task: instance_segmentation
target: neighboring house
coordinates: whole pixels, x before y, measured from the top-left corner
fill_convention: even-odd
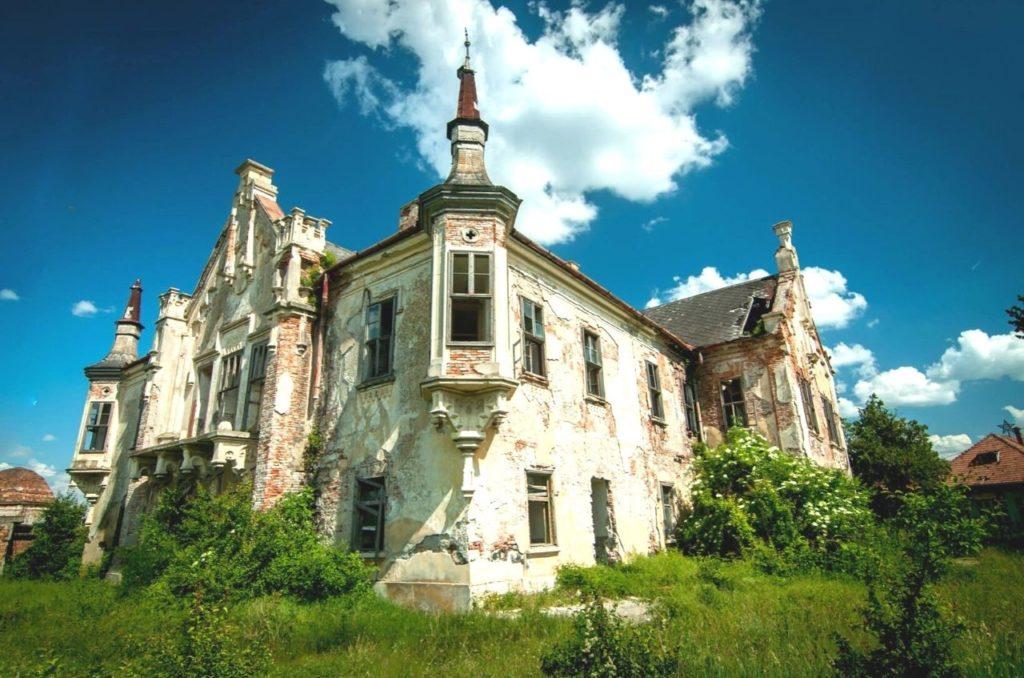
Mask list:
[[[39,521],[45,509],[54,499],[53,492],[43,477],[31,470],[19,466],[0,471],[0,573],[6,562],[25,551],[33,540],[32,526]]]
[[[951,461],[951,476],[969,487],[971,499],[981,507],[992,507],[1001,505],[1013,527],[1017,529],[1024,527],[1024,441],[1021,437],[1020,428],[1014,428],[1014,437],[995,434],[989,434]]]
[[[85,370],[90,384],[70,474],[91,505],[85,559],[96,562],[104,550],[136,537],[140,518],[169,483],[200,484],[217,491],[251,480],[255,507],[269,507],[284,494],[311,485],[318,491],[317,518],[322,533],[379,564],[378,590],[395,600],[426,607],[465,610],[479,594],[549,586],[560,564],[616,560],[662,548],[672,536],[679,503],[686,496],[694,440],[720,441],[728,423],[753,427],[786,449],[848,472],[828,362],[811,319],[788,222],[777,224],[779,275],[640,313],[567,262],[523,236],[515,226],[520,199],[488,178],[483,156],[489,128],[476,109],[475,79],[468,61],[462,66],[456,118],[446,126],[453,154],[450,176],[400,209],[397,232],[363,251],[353,252],[327,242],[327,234],[361,227],[358,213],[338,224],[279,206],[272,170],[249,159],[240,166],[230,213],[194,291],[171,289],[160,296],[153,350],[139,358],[141,285],[133,286],[110,356]],[[308,435],[316,427],[323,446],[307,450]]]

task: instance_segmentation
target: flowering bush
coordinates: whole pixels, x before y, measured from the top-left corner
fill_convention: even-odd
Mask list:
[[[742,429],[732,429],[726,444],[699,452],[694,464],[695,476],[688,515],[680,522],[678,540],[684,551],[694,554],[729,557],[767,548],[795,557],[825,561],[872,524],[867,495],[857,482],[838,471],[821,467],[803,457],[794,456],[768,444],[761,436]]]

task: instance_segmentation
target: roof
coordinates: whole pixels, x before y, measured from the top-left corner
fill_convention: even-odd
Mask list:
[[[951,472],[954,477],[970,487],[1024,483],[1024,446],[1012,438],[995,434],[990,434],[956,457],[951,462]]]
[[[0,471],[0,505],[44,505],[53,501],[53,492],[43,477],[31,470],[21,467],[16,467]]]
[[[774,300],[778,277],[772,275],[684,298],[645,310],[644,314],[686,341],[698,347],[720,344],[747,336],[761,316],[771,308]]]

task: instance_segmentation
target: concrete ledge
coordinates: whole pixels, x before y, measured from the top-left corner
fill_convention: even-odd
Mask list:
[[[410,608],[433,612],[468,612],[472,606],[472,599],[469,585],[438,582],[379,582],[374,585],[375,591],[380,595],[397,604]]]

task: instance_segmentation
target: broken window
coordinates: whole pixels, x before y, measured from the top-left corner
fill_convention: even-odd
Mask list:
[[[268,351],[268,342],[262,342],[252,346],[250,354],[246,405],[243,417],[245,430],[252,432],[258,432],[261,403],[263,395]]]
[[[670,484],[661,484],[661,503],[664,534],[666,542],[670,542],[674,541],[674,536],[676,523],[675,504],[675,494],[674,487]]]
[[[524,343],[523,354],[523,366],[524,372],[539,376],[545,376],[544,353],[544,344],[545,340],[543,310],[540,305],[528,299],[522,298],[522,322]]]
[[[836,446],[840,446],[840,441],[835,414],[831,402],[828,398],[822,398],[822,403],[830,442]]]
[[[365,379],[371,379],[385,377],[392,374],[393,340],[395,309],[394,297],[369,305],[366,313],[365,366],[364,371]]]
[[[384,526],[387,498],[384,476],[357,479],[354,527],[354,547],[363,554],[377,556],[383,552],[384,546]]]
[[[746,427],[748,423],[741,378],[735,378],[721,383],[723,411],[727,428],[738,427]]]
[[[554,524],[550,474],[541,472],[528,472],[526,476],[527,482],[529,535],[531,545],[555,545]]]
[[[651,416],[656,419],[664,419],[664,412],[662,394],[660,383],[659,368],[654,362],[646,362],[646,374]]]
[[[599,336],[590,332],[583,333],[586,390],[587,394],[598,397],[603,397],[602,362]]]
[[[807,419],[808,425],[814,433],[819,433],[819,428],[817,418],[814,406],[813,394],[809,380],[800,379],[800,388],[803,404]]]
[[[998,451],[988,451],[977,454],[969,464],[971,466],[997,463],[999,459],[999,455]]]
[[[490,332],[491,281],[490,255],[485,253],[453,253],[452,260],[450,338],[451,342],[487,342],[491,341]]]
[[[89,409],[82,446],[82,451],[89,452],[105,452],[110,417],[112,409],[112,402],[92,402]]]
[[[701,439],[696,402],[695,386],[692,382],[688,381],[683,385],[684,401],[684,406],[685,410],[687,427],[690,435]]]
[[[230,422],[233,428],[238,405],[239,389],[241,378],[241,363],[243,351],[239,350],[223,357],[221,366],[220,383],[218,394],[218,412],[217,423],[224,421]]]

